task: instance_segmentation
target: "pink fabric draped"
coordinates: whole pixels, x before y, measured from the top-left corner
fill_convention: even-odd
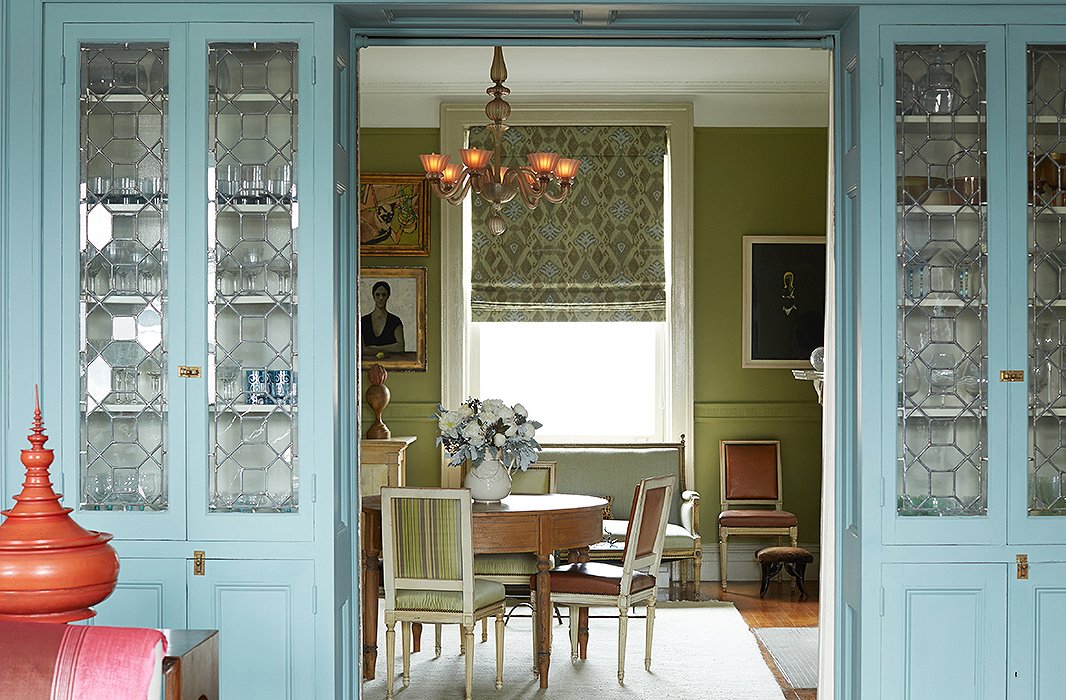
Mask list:
[[[157,662],[153,650],[161,641],[165,652],[166,639],[158,630],[134,628],[98,627],[29,622],[0,621],[0,689],[0,700],[9,698],[23,700],[141,700],[145,698]]]

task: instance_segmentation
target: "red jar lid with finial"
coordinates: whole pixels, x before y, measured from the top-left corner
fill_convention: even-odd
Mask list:
[[[72,509],[61,506],[50,481],[49,468],[54,459],[53,450],[43,447],[46,440],[39,401],[37,397],[32,431],[28,438],[32,448],[21,451],[21,460],[26,470],[22,493],[14,497],[16,506],[0,513],[7,518],[0,524],[0,620],[27,620],[64,623],[89,618],[96,614],[90,607],[106,599],[115,589],[119,567],[117,553],[108,543],[112,535],[83,529],[69,515]]]

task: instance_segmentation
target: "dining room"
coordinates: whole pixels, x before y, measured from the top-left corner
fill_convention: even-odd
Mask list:
[[[744,291],[772,273],[772,259],[825,234],[829,100],[827,52],[818,48],[536,47],[519,43],[501,47],[502,81],[492,47],[373,46],[360,50],[360,306],[365,397],[361,424],[364,538],[381,539],[381,486],[418,490],[477,485],[482,456],[445,440],[455,418],[496,397],[533,424],[542,462],[555,460],[555,448],[583,446],[605,451],[609,463],[602,474],[557,461],[556,488],[537,497],[513,490],[501,503],[473,501],[471,536],[476,578],[479,557],[524,553],[533,570],[507,587],[509,608],[504,655],[504,698],[544,687],[578,689],[620,674],[618,609],[553,604],[553,582],[562,566],[623,566],[634,492],[642,478],[672,472],[677,506],[665,525],[691,529],[689,557],[668,546],[656,571],[653,675],[643,679],[642,610],[632,609],[624,689],[642,696],[674,688],[704,688],[710,697],[816,697],[819,527],[821,515],[821,411],[810,354],[821,343],[821,317],[812,312],[790,330],[793,347],[772,349],[750,340],[760,301]],[[720,444],[728,440],[774,440],[778,443],[776,508],[795,516],[799,536],[740,536],[728,540],[729,587],[724,586],[718,499],[724,480]],[[501,203],[471,175],[432,174],[425,156],[440,153],[470,169],[465,147],[499,152],[517,170],[526,152],[552,151],[581,162],[569,186],[553,180],[546,203],[523,193]],[[432,697],[463,684],[463,627],[445,624],[440,643],[432,622],[412,622],[411,640],[395,642],[397,696]],[[377,541],[368,560],[375,579],[363,591],[363,690],[384,697],[387,563]],[[758,551],[781,542],[812,556],[805,578],[778,574],[766,588]],[[492,619],[474,636],[474,688],[494,688]],[[738,669],[762,691],[699,677],[694,651]],[[670,466],[617,467],[644,449],[670,446],[682,456]],[[815,630],[776,656],[757,628]],[[557,516],[511,500],[593,499],[567,505],[566,528],[551,524]],[[813,658],[815,680],[786,679],[782,671],[801,647]],[[512,111],[496,142],[485,102],[503,95]],[[742,644],[709,639],[706,630],[728,628]],[[576,294],[557,279],[586,282]],[[707,615],[716,622],[686,626],[686,620]],[[608,522],[622,522],[620,535],[607,531]],[[390,323],[403,337],[383,338]],[[509,478],[529,472],[512,463]],[[571,628],[577,650],[568,662]],[[607,256],[603,244],[626,252]],[[413,652],[399,670],[407,643]]]

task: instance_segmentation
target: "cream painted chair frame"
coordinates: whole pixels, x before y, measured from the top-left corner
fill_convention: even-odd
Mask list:
[[[496,617],[496,689],[502,689],[504,642],[503,618],[505,607],[505,598],[479,609],[474,609],[474,587],[472,533],[472,504],[469,489],[385,488],[381,490],[383,557],[385,592],[386,655],[388,660],[387,675],[387,698],[394,698],[395,622],[401,621],[403,652],[403,684],[406,688],[410,683],[411,623],[460,624],[464,641],[466,676],[466,699],[470,699],[472,694],[474,629],[476,621],[492,616]],[[399,498],[453,500],[458,502],[460,522],[459,538],[462,576],[460,580],[446,580],[401,578],[396,576],[395,557],[395,534],[392,519],[392,501]],[[457,591],[462,593],[462,612],[396,610],[396,589],[412,589],[428,591]]]
[[[781,452],[779,440],[720,440],[720,475],[721,509],[723,511],[750,506],[774,506],[766,512],[783,511]],[[731,445],[763,445],[770,444],[775,446],[777,490],[777,499],[727,499],[726,470],[726,446]],[[798,538],[798,526],[784,527],[763,526],[759,527],[732,527],[719,525],[719,554],[721,585],[723,592],[727,590],[727,566],[728,556],[727,543],[730,535],[739,535],[789,537],[792,547],[796,547]]]
[[[570,609],[570,636],[572,661],[578,659],[579,609],[585,607],[617,607],[619,612],[618,623],[618,663],[617,674],[619,685],[624,683],[624,668],[629,609],[640,604],[646,605],[645,654],[645,669],[651,671],[652,646],[657,586],[631,594],[630,589],[634,570],[646,570],[653,578],[657,575],[663,554],[666,528],[671,500],[676,484],[676,477],[671,475],[641,479],[630,519],[630,533],[639,533],[644,514],[647,492],[663,487],[667,489],[657,525],[657,534],[651,552],[643,555],[638,555],[636,537],[632,537],[627,541],[621,567],[622,571],[619,595],[580,594],[559,592],[551,592],[551,602],[568,605]],[[531,600],[535,601],[535,595],[531,595]]]

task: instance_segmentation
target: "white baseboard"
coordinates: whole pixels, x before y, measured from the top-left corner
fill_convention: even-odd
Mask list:
[[[760,568],[754,557],[757,551],[767,546],[771,546],[771,541],[755,541],[729,542],[728,577],[730,581],[758,581],[762,578]],[[716,582],[721,581],[717,542],[703,547],[700,581]],[[814,562],[807,567],[805,580],[818,580],[820,563],[818,545],[800,542],[799,546],[805,548],[814,555]],[[656,584],[663,588],[669,584],[669,576],[668,565],[662,565]]]

